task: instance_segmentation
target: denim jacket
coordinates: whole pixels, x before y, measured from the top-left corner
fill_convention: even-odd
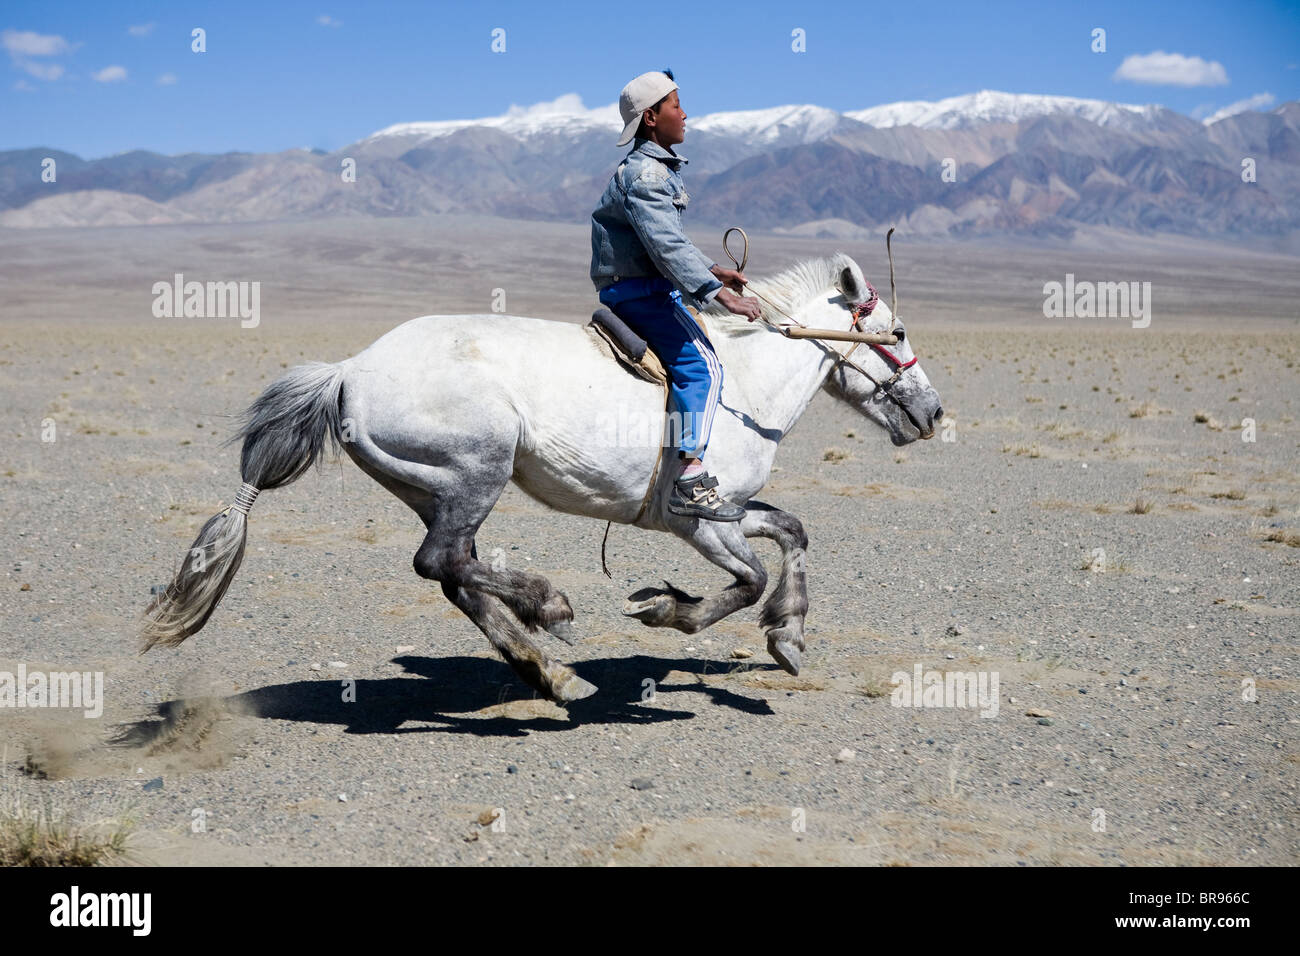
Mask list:
[[[723,285],[709,270],[715,264],[686,237],[682,225],[682,214],[689,200],[678,167],[688,161],[647,139],[637,139],[633,148],[615,172],[592,216],[592,260],[590,274],[597,291],[623,278],[663,276],[699,307],[709,303]]]

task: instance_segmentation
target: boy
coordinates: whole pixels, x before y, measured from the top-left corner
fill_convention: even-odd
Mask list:
[[[667,503],[672,513],[720,521],[740,521],[746,510],[716,494],[717,480],[705,471],[702,461],[723,380],[722,367],[710,343],[683,304],[683,294],[700,309],[715,298],[731,312],[753,320],[761,314],[756,300],[737,295],[748,280],[740,271],[721,268],[693,245],[682,231],[681,214],[689,201],[678,168],[688,161],[671,150],[684,141],[685,118],[671,71],[654,71],[637,76],[621,91],[620,111],[625,127],[616,145],[623,146],[635,138],[634,148],[616,170],[592,217],[592,262],[590,274],[601,301],[647,342],[669,372],[671,396],[681,419],[679,454],[684,466]]]

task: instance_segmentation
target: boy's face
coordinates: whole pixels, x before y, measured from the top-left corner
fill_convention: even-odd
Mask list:
[[[681,106],[677,91],[673,90],[657,110],[649,109],[643,114],[647,125],[659,145],[666,147],[681,144],[684,140],[686,114]]]

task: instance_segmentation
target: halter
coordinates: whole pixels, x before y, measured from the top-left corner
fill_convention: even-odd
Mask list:
[[[882,344],[870,343],[869,347],[875,350],[894,370],[892,375],[883,382],[877,380],[849,358],[861,343],[856,343],[838,360],[850,365],[870,380],[876,388],[872,391],[883,391],[889,398],[902,407],[890,390],[906,370],[917,363],[918,357],[914,355],[912,359],[905,362],[901,360]],[[870,294],[867,300],[851,308],[852,321],[849,328],[859,331],[867,331],[859,326],[860,320],[869,316],[879,301],[879,295],[870,282],[864,279]],[[895,317],[891,314],[891,331],[894,326]]]

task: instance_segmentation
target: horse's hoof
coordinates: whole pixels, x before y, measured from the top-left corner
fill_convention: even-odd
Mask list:
[[[562,592],[554,592],[541,608],[538,619],[549,632],[553,623],[572,621],[575,615],[567,598]]]
[[[570,621],[564,620],[559,620],[546,625],[547,632],[559,640],[571,646],[575,644],[577,639],[575,631]]]
[[[676,610],[676,600],[669,594],[659,594],[645,600],[637,601],[630,600],[626,601],[623,610],[623,615],[635,618],[649,626],[659,626],[665,624],[671,620]]]
[[[599,688],[570,671],[567,677],[563,678],[557,683],[553,685],[553,697],[556,702],[563,705],[587,698],[595,694]]]
[[[798,676],[800,670],[802,651],[796,646],[782,639],[769,637],[768,642],[768,648],[770,655],[774,658],[781,668],[792,675]]]

